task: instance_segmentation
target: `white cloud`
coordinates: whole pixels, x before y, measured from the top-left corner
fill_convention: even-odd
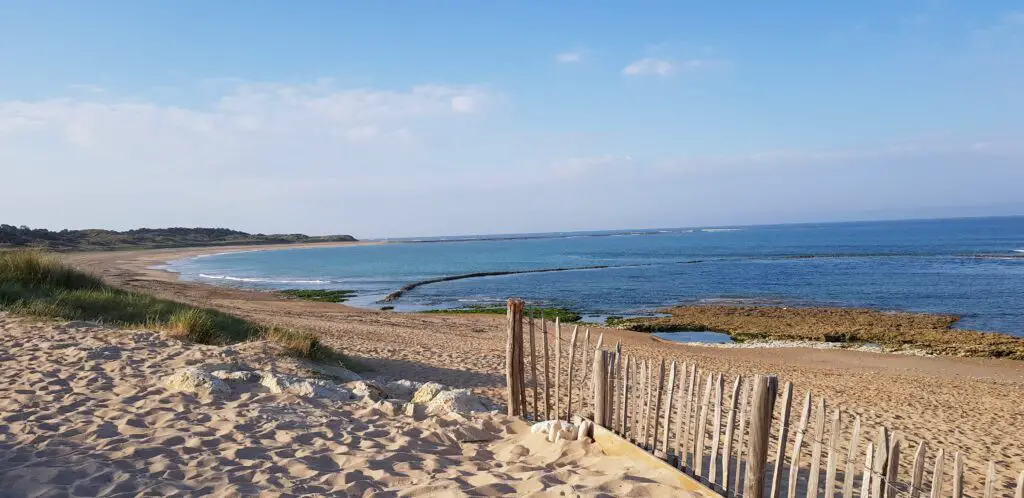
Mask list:
[[[666,77],[686,72],[692,72],[723,65],[722,61],[701,59],[679,60],[675,60],[650,57],[646,57],[632,62],[623,68],[622,74],[630,76],[653,76]]]
[[[584,57],[583,51],[570,51],[566,52],[560,53],[555,56],[555,60],[560,63],[565,64],[571,64],[578,63],[582,61]]]

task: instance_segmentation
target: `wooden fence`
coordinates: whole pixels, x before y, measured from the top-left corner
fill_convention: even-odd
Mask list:
[[[863,425],[860,417],[829,406],[826,400],[806,393],[794,408],[792,382],[780,387],[777,377],[765,375],[727,377],[720,373],[706,371],[696,364],[630,356],[618,345],[605,345],[602,334],[591,349],[589,329],[580,334],[578,325],[564,335],[561,324],[531,317],[524,321],[524,301],[512,298],[508,302],[507,380],[508,414],[531,420],[570,419],[575,415],[592,420],[683,471],[727,497],[762,497],[886,498],[908,496],[912,498],[964,497],[964,456],[959,452],[949,452],[879,426],[873,430]],[[989,462],[982,491],[972,496],[1024,498],[1024,471],[1015,480],[999,479],[995,462]]]

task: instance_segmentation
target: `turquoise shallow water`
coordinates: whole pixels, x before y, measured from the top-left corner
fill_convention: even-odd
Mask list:
[[[1024,217],[768,226],[721,230],[704,228],[541,234],[463,239],[425,239],[370,246],[232,253],[171,262],[167,267],[186,280],[263,289],[298,288],[352,289],[358,292],[353,305],[380,307],[379,299],[408,283],[446,276],[483,272],[594,267],[604,268],[483,277],[430,284],[411,290],[393,304],[398,311],[498,303],[513,295],[543,304],[565,306],[581,311],[590,318],[650,313],[661,307],[682,303],[738,303],[799,305],[858,306],[892,310],[962,314],[961,327],[1005,332],[1024,336]]]

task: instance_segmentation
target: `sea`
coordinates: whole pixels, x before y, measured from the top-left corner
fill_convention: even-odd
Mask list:
[[[583,314],[585,321],[602,322],[609,316],[640,316],[657,314],[664,307],[681,304],[717,304],[864,307],[881,310],[955,314],[963,317],[956,327],[1024,336],[1024,216],[983,218],[835,223],[732,227],[704,227],[400,239],[367,246],[249,251],[210,255],[169,262],[164,269],[179,273],[182,280],[254,289],[347,289],[357,293],[347,304],[371,308],[393,307],[396,312],[503,304],[508,297],[521,297],[531,304],[569,308]],[[385,296],[411,283],[463,275],[495,272],[531,272],[473,277],[425,284],[408,291],[392,302],[381,302]]]

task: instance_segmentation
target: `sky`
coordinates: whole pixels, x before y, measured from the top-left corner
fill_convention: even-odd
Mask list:
[[[418,2],[254,1],[96,2],[11,0],[0,16],[0,223],[55,229],[214,226],[266,233],[351,234],[361,238],[1024,214],[1024,1],[691,2],[687,1],[444,1]]]

